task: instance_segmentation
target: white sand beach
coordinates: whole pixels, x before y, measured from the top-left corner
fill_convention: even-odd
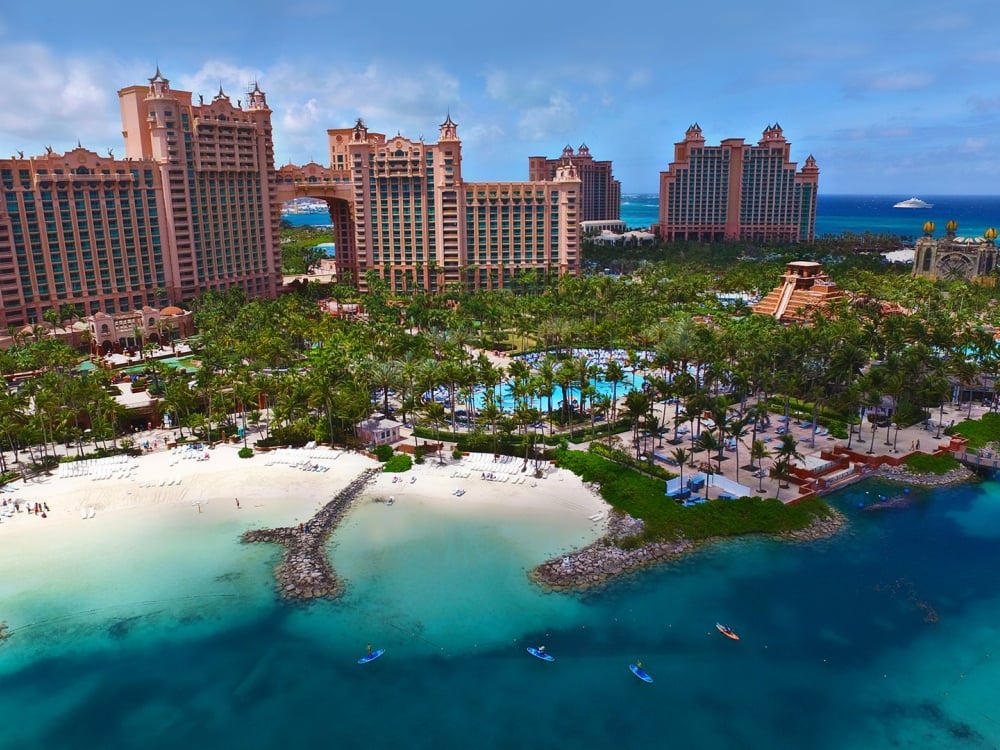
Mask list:
[[[20,502],[21,510],[0,522],[0,564],[11,566],[26,559],[45,559],[49,567],[55,557],[85,565],[87,558],[110,548],[118,549],[129,540],[161,539],[168,546],[172,538],[209,525],[232,527],[234,539],[245,529],[294,525],[305,522],[340,490],[376,462],[362,454],[324,448],[273,451],[242,460],[235,445],[226,445],[207,451],[163,450],[114,463],[91,464],[85,476],[60,476],[74,471],[73,464],[63,465],[58,473],[11,485],[12,490],[0,497]],[[367,498],[433,506],[436,511],[483,518],[538,517],[596,538],[603,530],[609,508],[601,498],[571,473],[545,464],[544,478],[533,478],[533,465],[522,473],[523,460],[509,458],[494,462],[491,454],[474,454],[457,461],[448,457],[442,465],[434,456],[404,474],[381,474],[365,494]],[[26,504],[47,503],[46,517],[26,513]],[[303,462],[326,470],[306,470],[292,464]]]

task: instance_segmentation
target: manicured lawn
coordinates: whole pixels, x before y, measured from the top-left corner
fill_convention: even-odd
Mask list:
[[[968,449],[975,450],[981,448],[992,442],[1000,443],[1000,414],[992,413],[987,413],[977,420],[966,420],[959,423],[948,430],[948,434],[958,434],[969,439]]]
[[[561,451],[557,457],[557,464],[574,472],[587,482],[596,482],[604,499],[615,508],[644,521],[646,540],[685,538],[694,540],[717,536],[731,536],[755,533],[771,533],[806,528],[815,516],[829,516],[829,507],[820,499],[808,499],[790,506],[774,499],[744,498],[736,500],[714,500],[686,508],[664,495],[665,485],[663,481],[644,476],[628,468],[592,454],[578,451]]]
[[[905,466],[912,471],[918,473],[925,473],[941,475],[945,474],[954,469],[959,467],[959,462],[950,454],[936,455],[915,454],[909,457],[905,462]]]

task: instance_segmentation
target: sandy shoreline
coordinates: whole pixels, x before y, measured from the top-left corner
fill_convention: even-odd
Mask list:
[[[124,461],[103,472],[105,478],[59,476],[68,470],[11,485],[14,491],[0,495],[10,502],[16,498],[23,509],[0,522],[0,563],[11,569],[24,559],[45,559],[38,576],[66,574],[111,547],[119,552],[134,539],[154,540],[169,549],[176,538],[212,527],[231,533],[234,542],[247,530],[304,525],[350,483],[379,464],[362,454],[325,448],[259,453],[249,460],[237,457],[238,446],[226,445],[207,451],[172,452],[165,449]],[[447,457],[443,464],[433,457],[404,474],[379,474],[365,489],[361,498],[422,505],[436,512],[474,519],[534,518],[580,532],[580,537],[594,540],[604,534],[609,507],[598,494],[570,472],[546,464],[544,478],[533,478],[531,470],[522,473],[523,460],[511,459],[494,463],[492,455],[474,454],[457,461]],[[25,512],[25,505],[47,503],[49,510],[44,518]],[[291,464],[296,461],[324,467],[326,471],[308,471]],[[80,512],[93,507],[93,517],[83,519]]]

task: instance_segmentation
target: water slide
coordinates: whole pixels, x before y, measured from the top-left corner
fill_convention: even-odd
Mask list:
[[[775,318],[779,319],[783,316],[791,297],[795,290],[795,285],[790,283],[786,283],[782,291],[777,305],[773,314]]]

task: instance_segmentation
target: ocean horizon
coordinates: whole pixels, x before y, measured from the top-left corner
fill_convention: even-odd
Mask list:
[[[709,750],[764,746],[778,750],[880,750],[902,746],[950,750],[1000,747],[995,700],[1000,661],[991,657],[1000,619],[1000,583],[986,572],[1000,564],[1000,484],[992,481],[932,489],[912,488],[908,507],[874,510],[879,495],[898,497],[902,488],[870,479],[828,497],[849,523],[834,539],[795,544],[756,537],[725,541],[584,593],[545,593],[528,580],[527,569],[554,551],[551,532],[521,522],[464,519],[416,507],[358,502],[329,542],[331,561],[348,582],[342,599],[301,605],[280,602],[272,592],[277,548],[241,545],[223,529],[182,541],[175,550],[151,537],[133,541],[143,565],[109,564],[104,585],[82,583],[88,561],[51,561],[3,560],[4,568],[30,590],[34,620],[0,645],[0,705],[8,719],[0,736],[0,748],[242,748],[304,747],[334,740],[347,746],[453,748],[671,746]],[[369,666],[355,663],[369,642],[387,651]],[[528,645],[544,645],[557,660],[546,664],[525,653]],[[162,581],[180,563],[186,596]],[[640,660],[655,682],[642,684],[627,669]],[[741,634],[739,643],[722,637],[714,629],[720,620]]]
[[[871,233],[894,235],[906,241],[922,236],[924,223],[932,220],[935,224],[935,236],[945,236],[945,223],[954,219],[958,224],[957,235],[979,237],[988,227],[1000,227],[1000,196],[925,195],[920,197],[933,206],[925,209],[909,209],[893,208],[894,204],[912,197],[908,195],[831,195],[820,193],[817,200],[816,236]],[[641,193],[621,195],[620,217],[630,229],[647,229],[658,221],[658,195]],[[295,226],[332,226],[328,214],[292,214],[282,217]]]

